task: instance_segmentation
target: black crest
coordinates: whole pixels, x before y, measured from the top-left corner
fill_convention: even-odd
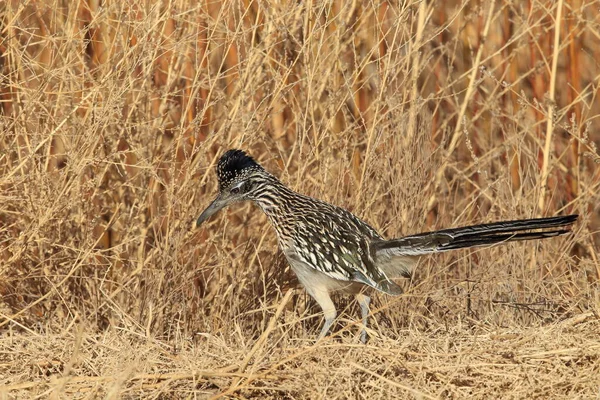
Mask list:
[[[219,160],[217,167],[217,174],[220,187],[223,188],[227,186],[237,177],[256,169],[261,168],[259,164],[250,156],[245,153],[244,151],[236,149],[232,149],[224,153]]]

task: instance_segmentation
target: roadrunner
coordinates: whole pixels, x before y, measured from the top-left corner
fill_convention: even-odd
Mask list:
[[[347,210],[293,191],[268,172],[251,157],[241,150],[228,150],[219,160],[216,169],[219,185],[219,194],[197,220],[197,227],[222,208],[239,201],[253,201],[262,209],[275,229],[280,247],[300,282],[323,310],[325,321],[318,338],[325,337],[338,314],[329,294],[338,291],[355,295],[360,306],[363,325],[361,341],[366,342],[366,329],[370,298],[362,288],[372,288],[391,295],[400,295],[403,291],[392,279],[402,277],[410,277],[419,257],[423,255],[457,249],[491,245],[510,241],[540,239],[557,236],[569,232],[569,228],[577,219],[578,215],[499,222],[418,234],[387,241],[370,226]]]

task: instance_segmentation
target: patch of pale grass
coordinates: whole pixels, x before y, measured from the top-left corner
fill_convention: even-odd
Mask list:
[[[3,336],[0,340],[0,373],[3,377],[0,394],[17,398],[49,395],[82,398],[111,396],[188,398],[191,393],[202,399],[215,395],[270,398],[348,398],[360,393],[367,398],[488,398],[492,396],[506,398],[594,398],[598,393],[598,374],[600,370],[600,344],[596,336],[600,326],[597,319],[589,312],[561,322],[534,328],[503,328],[487,331],[460,324],[447,328],[430,330],[404,329],[401,340],[378,337],[366,345],[359,344],[355,337],[331,337],[315,345],[311,340],[300,340],[282,325],[276,327],[249,359],[250,344],[242,340],[209,334],[186,340],[167,342],[113,329],[101,334],[89,334],[75,328],[61,334]]]

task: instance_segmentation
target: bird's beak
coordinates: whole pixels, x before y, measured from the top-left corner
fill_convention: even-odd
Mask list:
[[[228,205],[228,202],[225,198],[224,200],[220,194],[202,213],[199,217],[196,222],[196,227],[198,227],[213,215],[223,208]]]

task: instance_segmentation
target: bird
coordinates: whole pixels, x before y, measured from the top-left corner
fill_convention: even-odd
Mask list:
[[[573,215],[505,221],[427,232],[389,240],[384,239],[373,227],[345,209],[292,190],[264,168],[243,150],[230,149],[219,158],[216,168],[219,190],[216,197],[201,214],[196,221],[196,229],[220,210],[232,204],[245,201],[253,202],[265,213],[277,236],[279,246],[293,271],[304,288],[322,309],[325,320],[316,341],[327,335],[338,313],[330,295],[336,292],[354,295],[361,309],[362,327],[360,339],[364,344],[367,339],[367,322],[370,300],[373,290],[396,296],[402,294],[404,290],[393,280],[401,277],[410,278],[419,258],[426,255],[458,249],[485,246],[514,241],[550,238],[568,233],[579,215]]]

